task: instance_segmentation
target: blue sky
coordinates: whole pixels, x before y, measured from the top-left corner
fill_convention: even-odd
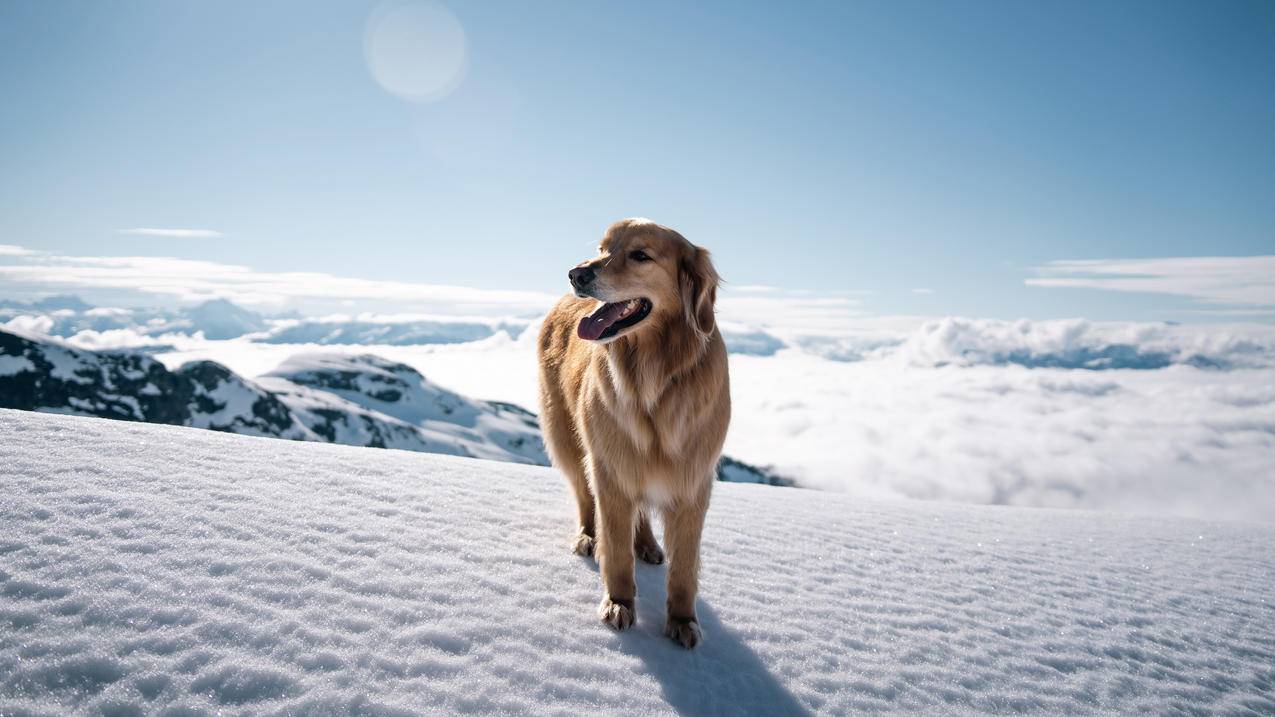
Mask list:
[[[846,297],[863,313],[1173,320],[1270,316],[1275,300],[1268,259],[1190,260],[1275,254],[1275,5],[1266,2],[1158,3],[454,3],[441,6],[463,32],[464,66],[438,97],[403,98],[379,83],[368,62],[399,6],[356,3],[4,3],[0,16],[0,242],[57,257],[171,257],[249,267],[267,277],[289,272],[547,293],[564,289],[566,268],[585,257],[609,221],[638,214],[669,224],[715,252],[720,271],[735,287],[761,285]],[[0,292],[73,289],[83,271],[56,286],[0,274]],[[449,61],[426,48],[404,69],[428,74]],[[120,231],[141,228],[200,230],[185,236]]]

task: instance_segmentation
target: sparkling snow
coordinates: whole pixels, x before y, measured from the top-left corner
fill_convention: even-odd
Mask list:
[[[842,494],[718,483],[706,530],[700,614],[708,639],[699,651],[687,653],[661,636],[664,567],[638,566],[639,622],[631,632],[616,635],[593,617],[600,590],[594,563],[570,554],[571,508],[564,482],[550,469],[423,454],[253,438],[182,428],[0,410],[0,714],[670,714],[842,714],[859,711],[1064,713],[1275,712],[1275,526],[1060,511],[856,500]]]

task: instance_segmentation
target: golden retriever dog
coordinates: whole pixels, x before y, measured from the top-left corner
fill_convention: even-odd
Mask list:
[[[616,222],[606,232],[595,257],[569,270],[574,295],[565,296],[547,315],[538,342],[542,426],[551,458],[572,485],[578,507],[579,531],[573,550],[582,555],[596,554],[604,589],[598,616],[617,631],[627,629],[636,621],[634,557],[656,565],[665,559],[650,525],[651,511],[661,511],[668,554],[666,635],[689,649],[703,640],[695,612],[701,532],[730,415],[727,353],[714,316],[718,277],[708,254],[672,229],[639,218]]]

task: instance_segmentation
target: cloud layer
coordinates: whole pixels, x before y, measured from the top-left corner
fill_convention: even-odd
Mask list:
[[[1091,322],[1085,320],[1005,321],[949,317],[926,322],[909,334],[897,349],[889,348],[890,355],[907,364],[926,367],[995,365],[1017,365],[1029,368],[1108,369],[1158,369],[1177,364],[1219,369],[1275,366],[1275,327],[1258,325],[1174,325],[1161,323]]]
[[[835,364],[808,355],[786,354],[770,358],[732,356],[733,421],[727,449],[744,460],[773,464],[806,485],[870,496],[1034,506],[1065,507],[1266,521],[1275,512],[1275,369],[1220,371],[1177,366],[1155,371],[1084,372],[1061,369],[1028,369],[1016,365],[924,368],[883,360]]]
[[[1248,257],[1188,257],[1112,260],[1053,261],[1034,270],[1039,276],[1025,280],[1028,286],[1056,288],[1086,288],[1116,291],[1166,294],[1189,297],[1205,303],[1216,304],[1275,307],[1275,256],[1252,256]]]
[[[1195,327],[1075,322],[1002,322],[954,318],[930,323],[874,348],[860,344],[858,361],[835,361],[791,347],[730,355],[733,416],[726,452],[753,463],[771,466],[809,486],[867,496],[1092,509],[1268,521],[1275,511],[1275,377],[1275,328],[1261,326]],[[409,364],[440,384],[465,394],[535,406],[537,381],[533,331],[512,339],[502,332],[482,341],[447,345],[324,347],[333,352],[372,353]],[[234,341],[210,342],[167,336],[157,338],[176,347],[157,356],[171,367],[195,358],[212,358],[250,377],[307,347]],[[1129,346],[1133,355],[1209,356],[1231,368],[1207,368],[1187,360],[1132,369],[1103,364],[1088,370],[1059,367],[1067,357],[1113,345]],[[100,346],[119,345],[123,336],[85,333],[72,341]]]

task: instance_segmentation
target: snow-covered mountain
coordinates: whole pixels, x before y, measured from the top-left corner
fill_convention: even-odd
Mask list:
[[[267,317],[223,299],[210,300],[194,306],[170,308],[139,308],[93,307],[75,296],[54,296],[34,302],[0,301],[0,326],[37,331],[46,335],[69,338],[84,332],[128,331],[142,338],[173,334],[191,336],[198,334],[209,340],[224,340],[247,337],[259,342],[277,344],[352,345],[402,345],[454,344],[487,339],[502,331],[515,338],[534,322],[524,319],[482,320],[404,315],[379,316],[375,315],[313,317]]]
[[[275,394],[262,388],[257,383],[244,379],[220,364],[212,361],[192,361],[177,368],[173,373],[188,382],[192,389],[192,400],[188,403],[189,415],[181,424],[195,427],[241,434],[301,440],[314,440],[316,435],[307,425],[298,420],[295,409]]]
[[[259,314],[242,308],[227,300],[220,299],[205,302],[181,312],[179,319],[165,328],[170,331],[185,328],[190,334],[200,330],[210,340],[232,339],[250,333],[262,331],[267,328],[267,323]]]
[[[666,566],[637,565],[637,625],[615,634],[594,617],[600,588],[595,564],[568,551],[575,513],[564,482],[552,469],[405,452],[261,439],[174,427],[0,410],[0,714],[471,715],[1230,714],[1275,714],[1275,526],[905,501],[879,502],[824,492],[718,484],[704,534],[698,611],[707,639],[694,653],[662,636]]]
[[[534,413],[506,404],[470,400],[431,383],[412,367],[368,355],[357,356],[315,353],[295,356],[257,381],[264,389],[279,397],[310,430],[333,443],[405,449],[547,465],[548,461]]]
[[[227,300],[212,300],[188,307],[171,308],[138,308],[94,307],[73,296],[55,296],[31,303],[8,301],[0,302],[0,325],[8,324],[10,328],[32,330],[46,335],[69,338],[84,332],[128,331],[140,336],[158,336],[166,334],[202,335],[208,340],[225,340],[267,330],[267,319]]]
[[[270,330],[256,339],[264,343],[287,344],[350,345],[390,345],[399,346],[437,344],[455,344],[487,339],[502,331],[517,339],[531,322],[442,320],[420,319],[375,320],[344,317],[338,318],[281,320],[274,322]]]
[[[125,352],[91,352],[78,349],[58,340],[11,331],[0,331],[0,405],[6,407],[100,416],[111,418],[183,425],[190,417],[195,388],[189,380],[167,370],[158,362],[140,354]]]
[[[31,302],[25,302],[8,299],[0,299],[0,310],[47,312],[66,310],[77,312],[87,311],[94,308],[78,296],[65,294],[63,295],[53,295]]]
[[[535,414],[508,402],[472,400],[438,386],[407,365],[368,355],[309,353],[296,355],[257,380],[247,380],[217,362],[204,360],[188,362],[171,371],[149,356],[129,351],[91,351],[75,348],[62,340],[14,330],[0,331],[0,407],[63,413],[196,427],[242,434],[437,453],[543,465],[549,465]],[[718,470],[720,479],[790,486],[791,482],[767,470],[726,458]]]
[[[307,355],[291,359],[261,382],[246,380],[214,361],[193,361],[170,372],[159,362],[139,353],[79,350],[49,337],[0,331],[0,406],[197,427],[253,435],[422,451],[539,464],[548,464],[534,415],[500,404],[471,401],[433,385],[412,368],[370,356]]]

